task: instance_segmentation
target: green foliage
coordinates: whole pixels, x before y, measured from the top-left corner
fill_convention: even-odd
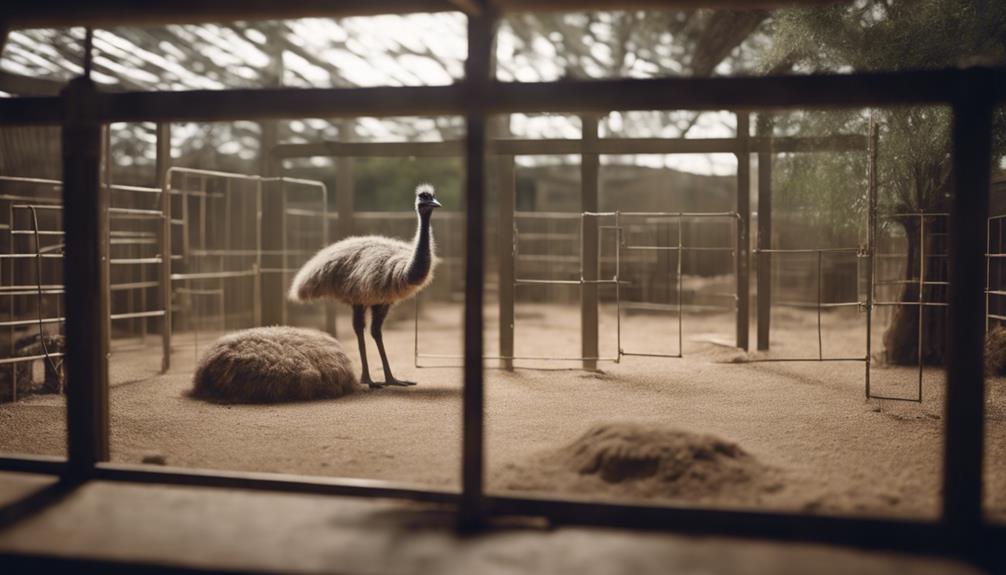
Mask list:
[[[453,211],[462,209],[461,200],[462,177],[463,167],[460,159],[452,158],[359,158],[354,161],[355,209],[359,211],[398,211],[411,210],[413,199],[412,192],[418,184],[425,182],[433,184],[437,191],[438,198],[446,209]]]
[[[1006,60],[1006,4],[1000,0],[863,0],[850,4],[778,11],[770,25],[773,45],[762,67],[766,70],[789,64],[800,73],[940,68],[977,64],[1002,65]],[[874,109],[873,116],[880,129],[878,180],[882,207],[891,211],[944,210],[951,185],[951,112],[946,107]],[[796,203],[813,203],[823,212],[831,210],[830,226],[842,229],[863,213],[866,169],[865,154],[858,158],[850,154],[813,155],[805,154],[784,158],[777,167],[779,195]],[[805,114],[776,118],[788,134],[821,135],[840,133],[868,134],[869,114],[857,111]],[[996,159],[1006,151],[1003,114],[996,115],[994,150]]]

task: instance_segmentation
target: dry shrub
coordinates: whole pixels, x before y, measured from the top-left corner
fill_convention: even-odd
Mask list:
[[[274,403],[339,397],[352,392],[358,386],[351,362],[335,338],[316,330],[286,327],[265,327],[240,331],[221,337],[203,354],[194,376],[192,397],[223,403]]]

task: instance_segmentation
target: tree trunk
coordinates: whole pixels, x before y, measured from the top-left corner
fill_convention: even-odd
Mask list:
[[[920,358],[919,323],[920,315],[918,305],[895,306],[890,325],[884,335],[884,359],[886,363],[898,365],[918,365]],[[947,262],[947,223],[945,218],[925,218],[925,260],[924,281],[929,282],[946,282],[948,277]],[[924,365],[940,365],[944,362],[947,308],[942,306],[924,306],[921,314],[923,325],[921,348],[921,360]],[[904,285],[899,298],[900,302],[919,302],[920,252],[920,218],[912,217],[899,221],[906,233],[907,245],[907,258],[904,279],[909,282]],[[947,285],[925,285],[923,291],[923,302],[944,304],[947,300]]]

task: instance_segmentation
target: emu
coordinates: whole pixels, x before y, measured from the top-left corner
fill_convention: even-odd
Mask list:
[[[298,270],[288,294],[291,300],[300,302],[323,298],[335,299],[352,306],[354,331],[357,337],[362,367],[361,382],[374,389],[387,385],[410,386],[416,383],[395,378],[392,373],[383,343],[382,330],[383,323],[392,305],[414,295],[431,281],[433,269],[436,262],[430,220],[435,208],[442,207],[431,184],[421,184],[416,188],[415,209],[418,217],[417,232],[412,243],[381,236],[359,236],[347,238],[322,249]],[[365,346],[366,308],[371,308],[372,319],[371,334],[378,347],[385,376],[385,383],[377,383],[370,376]]]

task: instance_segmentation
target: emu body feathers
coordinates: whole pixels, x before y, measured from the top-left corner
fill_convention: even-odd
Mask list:
[[[332,298],[348,304],[368,306],[384,304],[389,305],[412,296],[432,280],[432,270],[437,260],[432,255],[432,237],[426,255],[429,259],[427,270],[419,279],[419,283],[410,282],[410,268],[416,255],[416,243],[421,239],[417,233],[417,240],[412,244],[403,241],[381,236],[358,236],[345,239],[322,249],[297,272],[289,291],[289,298],[294,301],[304,301],[321,298]]]

